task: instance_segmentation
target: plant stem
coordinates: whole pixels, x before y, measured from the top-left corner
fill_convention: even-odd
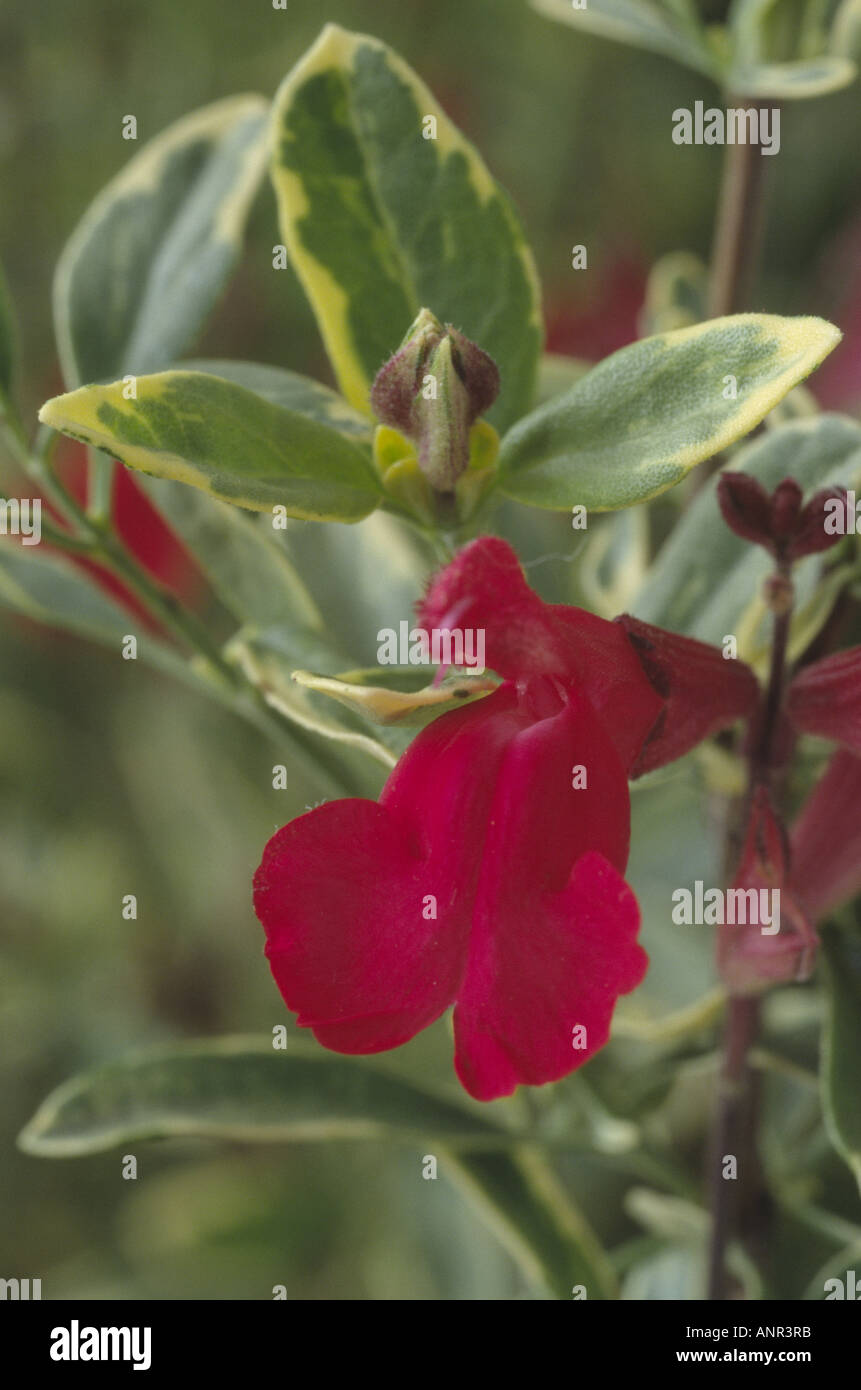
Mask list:
[[[745,1201],[752,1189],[750,1175],[756,1164],[753,1148],[754,1094],[753,1075],[749,1060],[749,1052],[758,1032],[760,1001],[758,997],[734,996],[729,1001],[724,1045],[710,1155],[712,1231],[709,1253],[708,1299],[721,1301],[727,1297],[726,1252],[740,1224],[740,1217],[749,1204]],[[724,1158],[732,1155],[736,1160],[738,1177],[733,1181],[723,1176]]]
[[[746,142],[727,145],[713,247],[709,301],[709,317],[718,317],[737,312],[745,303],[759,248],[761,222],[764,157],[759,144]],[[734,107],[760,111],[766,104],[743,98],[727,98]]]
[[[726,1253],[731,1242],[743,1233],[749,1237],[758,1215],[761,1182],[755,1144],[758,1077],[749,1057],[759,1030],[761,999],[760,995],[731,995],[728,1004],[723,1055],[709,1156],[712,1227],[708,1267],[708,1299],[727,1299]],[[744,807],[748,807],[756,787],[771,778],[775,738],[786,677],[786,659],[792,610],[791,566],[779,560],[771,589],[774,618],[768,683],[748,756],[748,788]],[[736,1159],[736,1180],[723,1177],[724,1158],[731,1155]],[[734,828],[731,823],[727,846],[727,878],[734,859]]]

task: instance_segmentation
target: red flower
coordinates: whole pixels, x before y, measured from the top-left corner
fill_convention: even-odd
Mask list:
[[[628,855],[629,815],[627,776],[667,703],[676,653],[660,653],[649,675],[624,628],[574,608],[546,605],[527,587],[514,552],[501,540],[473,541],[434,581],[419,613],[424,628],[483,627],[488,664],[504,679],[492,695],[430,723],[400,759],[377,802],[354,799],[323,805],[284,827],[269,841],[255,879],[255,908],[267,934],[266,955],[286,1003],[325,1046],[346,1053],[373,1053],[403,1044],[454,1004],[455,1066],[466,1089],[480,1100],[510,1094],[518,1083],[538,1084],[562,1078],[606,1043],[616,999],[640,983],[648,961],[636,938],[640,913],[622,876]],[[691,643],[700,659],[701,693],[714,726],[721,693],[735,711],[741,667],[701,644]]]
[[[732,888],[755,898],[756,911],[746,910],[741,924],[731,922],[720,926],[718,933],[718,967],[732,993],[756,992],[772,983],[805,980],[810,975],[818,940],[797,896],[788,884],[789,856],[786,834],[774,811],[767,789],[760,784],[753,793],[741,859]]]

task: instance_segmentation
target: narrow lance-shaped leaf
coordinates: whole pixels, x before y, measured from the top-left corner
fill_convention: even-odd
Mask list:
[[[229,98],[190,114],[149,142],[99,194],[68,241],[57,267],[54,289],[55,325],[64,377],[69,386],[165,368],[188,347],[214,304],[238,258],[245,221],[265,166],[266,100],[252,95]]]
[[[495,1232],[531,1278],[544,1283],[559,1299],[584,1298],[591,1300],[613,1298],[617,1291],[613,1269],[588,1221],[559,1183],[543,1156],[528,1148],[512,1152],[469,1152],[461,1150],[452,1156],[467,1194],[471,1195]]]
[[[611,355],[563,394],[526,416],[503,440],[499,462],[501,492],[517,501],[554,510],[581,504],[594,511],[611,510],[645,501],[676,485],[692,468],[750,431],[786,393],[814,369],[840,340],[840,331],[822,319],[749,314],[718,319],[642,340]]]
[[[858,1086],[858,1059],[861,1054],[861,929],[856,922],[850,927],[830,929],[823,934],[823,949],[826,961],[829,996],[827,1021],[822,1056],[821,1085],[826,1124],[834,1144],[849,1165],[861,1188],[861,1109]]]
[[[375,673],[376,681],[367,683],[349,679],[349,674],[339,679],[300,670],[293,671],[293,680],[300,685],[331,697],[349,709],[359,712],[374,723],[385,725],[421,725],[441,714],[489,693],[499,684],[494,678],[479,676],[461,676],[446,680],[437,685],[429,684],[418,690],[404,691],[391,688],[383,684],[387,673],[384,667]]]
[[[364,452],[343,435],[313,419],[277,405],[229,381],[199,373],[177,371],[136,378],[134,398],[127,399],[123,383],[86,387],[47,402],[39,414],[43,422],[112,454],[127,465],[157,477],[173,479],[240,506],[261,511],[283,504],[289,515],[317,520],[356,521],[372,512],[380,497],[379,483]]]
[[[575,9],[570,0],[531,0],[533,7],[545,16],[606,38],[662,54],[711,77],[717,77],[717,66],[694,9],[683,0],[665,3],[660,0],[591,0]]]
[[[613,1273],[590,1228],[534,1152],[505,1153],[524,1137],[478,1111],[397,1076],[364,1059],[335,1057],[292,1041],[284,1054],[274,1051],[270,1040],[238,1037],[153,1049],[101,1065],[63,1084],[47,1097],[19,1137],[19,1146],[30,1155],[61,1159],[101,1152],[132,1141],[189,1137],[251,1143],[287,1143],[356,1140],[446,1145],[442,1165],[465,1184],[502,1239],[529,1275],[546,1283],[560,1297],[570,1297],[573,1284],[585,1284],[590,1298],[612,1295]]]
[[[424,305],[463,332],[494,358],[501,372],[502,394],[488,417],[503,428],[530,407],[541,343],[540,294],[532,259],[510,200],[494,181],[474,148],[462,137],[416,74],[386,44],[328,24],[315,44],[286,79],[275,100],[273,134],[273,174],[284,241],[313,306],[341,389],[352,405],[367,412],[369,386]]]
[[[264,1143],[354,1139],[444,1140],[455,1143],[497,1146],[513,1140],[504,1129],[478,1113],[417,1086],[363,1060],[338,1058],[293,1041],[286,1052],[274,1051],[271,1039],[231,1037],[173,1047],[154,1048],[103,1064],[63,1084],[44,1101],[20,1137],[19,1144],[28,1153],[59,1158],[99,1152],[134,1139],[196,1137]]]

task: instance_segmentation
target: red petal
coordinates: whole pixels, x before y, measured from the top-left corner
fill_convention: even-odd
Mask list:
[[[630,766],[660,713],[663,704],[617,625],[576,607],[546,604],[527,584],[514,549],[501,539],[485,537],[468,544],[433,580],[418,615],[425,630],[450,626],[484,629],[487,665],[507,679],[519,680],[551,674],[583,691],[612,733],[625,767]]]
[[[759,699],[759,687],[753,672],[743,661],[724,658],[720,649],[693,639],[675,634],[627,615],[615,620],[627,634],[655,688],[664,699],[664,709],[634,766],[633,776],[639,776],[680,757],[704,739],[737,720],[751,715]]]
[[[607,1042],[616,999],[639,985],[649,964],[646,954],[636,941],[640,915],[634,895],[610,863],[598,852],[588,852],[576,862],[565,890],[530,902],[528,906],[509,897],[503,903],[485,899],[483,926],[470,958],[469,973],[455,1009],[456,1069],[466,1089],[477,1099],[489,1100],[511,1093],[519,1083],[540,1084],[560,1079],[583,1063]],[[585,1027],[585,1047],[575,1047],[574,1028]]]
[[[861,890],[861,760],[850,752],[838,751],[832,759],[824,776],[810,796],[792,830],[792,882],[814,920],[822,920],[830,910],[848,900]]]
[[[646,968],[646,956],[634,941],[639,921],[636,902],[619,875],[627,856],[629,806],[624,768],[586,700],[569,700],[557,716],[540,722],[513,739],[500,772],[483,849],[481,877],[474,907],[468,967],[455,1012],[456,1066],[464,1085],[476,1098],[487,1099],[510,1093],[518,1083],[541,1084],[569,1073],[606,1041],[615,997],[638,984]],[[570,768],[577,763],[587,768],[587,787],[573,789]],[[582,1050],[572,1047],[572,1027],[586,1025],[588,1046]]]
[[[443,910],[436,921],[422,916],[423,896],[434,891],[426,863],[416,851],[412,830],[374,802],[352,799],[325,805],[285,826],[269,841],[255,879],[255,909],[267,933],[266,955],[285,1002],[324,1044],[345,1052],[373,1052],[397,1046],[433,1021],[452,1001],[463,963],[469,919]]]
[[[786,707],[789,717],[798,729],[836,741],[861,755],[861,647],[854,647],[825,658],[803,669],[794,679],[789,689]]]

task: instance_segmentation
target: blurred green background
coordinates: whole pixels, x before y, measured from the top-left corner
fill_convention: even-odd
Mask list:
[[[530,1295],[523,1276],[448,1181],[423,1182],[420,1153],[373,1144],[262,1149],[185,1144],[137,1145],[138,1182],[123,1182],[119,1153],[57,1164],[24,1157],[14,1137],[48,1090],[86,1065],[152,1042],[229,1032],[267,1032],[286,1017],[263,960],[261,934],[250,907],[250,881],[263,844],[275,827],[323,795],[313,778],[294,773],[286,793],[271,790],[272,748],[260,736],[143,668],[0,613],[0,1167],[1,1276],[42,1277],[44,1298],[268,1298],[274,1284],[286,1284],[289,1297],[348,1299],[493,1299]],[[126,7],[109,0],[45,0],[38,6],[7,0],[0,17],[0,246],[20,324],[22,402],[27,420],[59,383],[50,315],[51,276],[61,247],[92,197],[139,145],[191,109],[240,90],[270,94],[327,19],[378,34],[416,67],[519,204],[542,273],[553,346],[595,359],[632,336],[647,266],[680,247],[707,255],[723,152],[716,148],[677,148],[670,139],[672,109],[716,96],[706,81],[666,61],[551,25],[518,0],[291,0],[286,13],[261,0],[148,0]],[[825,314],[850,327],[861,287],[861,106],[858,84],[846,92],[784,111],[781,155],[769,161],[768,228],[752,309]],[[255,208],[244,262],[202,340],[202,352],[281,364],[330,379],[315,325],[292,274],[271,271],[271,247],[279,238],[268,187]],[[594,1221],[616,1240],[629,1233],[612,1178],[584,1168],[576,1178]],[[406,1048],[395,1063],[450,1080],[445,1024]],[[128,112],[138,119],[139,144],[130,149],[119,133]],[[588,246],[589,272],[569,269],[573,243]],[[540,530],[533,547],[551,549],[565,519]],[[121,898],[138,895],[138,921],[122,920]]]

